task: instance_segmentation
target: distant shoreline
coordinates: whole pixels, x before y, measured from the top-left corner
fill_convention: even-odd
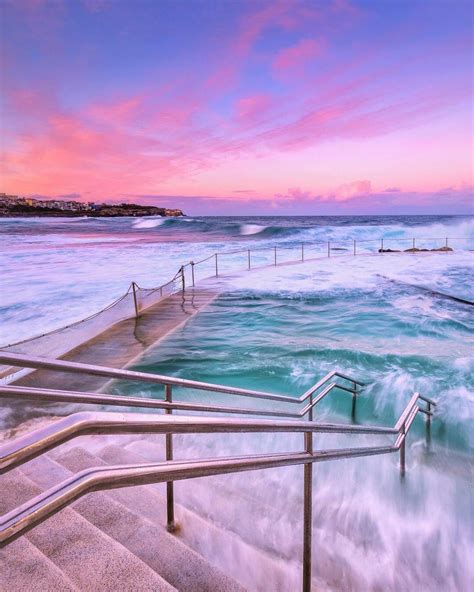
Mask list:
[[[131,217],[149,217],[156,216],[164,218],[180,217],[184,217],[186,214],[167,214],[145,213],[109,213],[87,212],[75,213],[77,212],[65,212],[60,210],[56,212],[51,212],[37,211],[25,213],[26,212],[7,212],[9,213],[0,212],[0,218],[33,218],[37,217],[46,218],[108,218]]]
[[[172,209],[128,203],[112,204],[89,202],[85,203],[71,200],[41,200],[0,193],[0,217],[4,218],[21,217],[137,217],[155,216],[166,217],[180,217],[184,215],[181,209]]]

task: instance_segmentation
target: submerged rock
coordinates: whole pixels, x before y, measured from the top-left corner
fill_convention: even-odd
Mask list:
[[[432,248],[434,249],[421,248],[413,247],[405,250],[404,252],[409,252],[413,253],[418,252],[449,252],[454,250],[452,248],[447,246],[442,246],[444,247]]]

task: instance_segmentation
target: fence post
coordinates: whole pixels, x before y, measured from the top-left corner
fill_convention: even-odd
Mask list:
[[[354,240],[353,243],[353,253],[355,257],[356,255],[356,240]]]
[[[248,250],[248,270],[252,269],[251,268],[251,252],[249,248]]]
[[[313,463],[306,463],[304,466],[304,504],[303,527],[303,577],[302,588],[303,592],[311,592],[311,576],[312,546],[312,475]],[[311,455],[313,454],[313,432],[307,432],[304,434],[305,448],[305,452]]]
[[[445,242],[445,246],[448,247],[448,237],[446,237]]]
[[[276,267],[277,263],[277,248],[275,245],[274,250],[274,264]]]
[[[328,241],[327,245],[328,257],[330,257],[330,241]]]
[[[384,246],[384,239],[381,239],[381,251],[383,254]]]
[[[215,277],[218,277],[218,255],[219,254],[215,253]]]
[[[190,263],[191,265],[192,281],[192,285],[194,288],[195,284],[194,266],[195,265],[194,261],[191,261]]]
[[[173,482],[171,481],[166,483],[167,493],[167,530],[170,532],[174,532],[176,528],[174,517],[174,491]],[[166,461],[173,461],[173,437],[171,433],[165,435],[166,441]],[[166,383],[165,388],[165,401],[171,403],[172,403],[172,385]],[[166,409],[166,414],[172,414],[172,408]]]
[[[304,243],[302,243],[301,248],[301,261],[304,262]]]
[[[412,241],[412,248],[415,249],[415,240],[417,239],[413,238]]]
[[[135,317],[138,317],[139,315],[139,310],[137,297],[136,288],[137,285],[136,284],[133,280],[132,282],[132,286],[134,303],[135,313]]]

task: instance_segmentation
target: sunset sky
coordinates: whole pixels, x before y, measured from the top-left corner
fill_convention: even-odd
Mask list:
[[[460,0],[288,0],[267,2],[234,0],[0,0],[2,27],[2,107],[1,122],[3,163],[1,191],[27,196],[64,197],[86,201],[125,201],[181,207],[189,214],[301,214],[468,213],[472,208],[473,92],[472,63],[472,2]]]

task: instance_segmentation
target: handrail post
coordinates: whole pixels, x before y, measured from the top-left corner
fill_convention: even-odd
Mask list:
[[[218,277],[218,255],[216,251],[215,256],[215,277]]]
[[[174,517],[174,489],[173,482],[171,481],[166,483],[167,495],[167,530],[170,532],[174,532],[176,528]],[[165,435],[166,441],[166,461],[173,461],[173,444],[172,433]],[[165,401],[171,403],[172,401],[172,385],[166,383],[165,388]],[[165,412],[167,414],[171,414],[173,409],[168,408]]]
[[[353,243],[353,253],[355,257],[356,255],[356,240],[354,240]]]
[[[412,248],[415,249],[415,240],[417,239],[413,238],[412,241]]]
[[[136,284],[133,280],[132,282],[132,286],[134,303],[135,313],[135,317],[138,317],[139,315],[139,310],[137,297],[136,288]]]
[[[195,282],[194,265],[195,265],[194,261],[192,261],[190,262],[191,266],[192,282],[192,286],[195,287]]]
[[[448,246],[448,237],[446,237],[445,242],[446,249]]]
[[[182,286],[182,291],[184,294],[185,290],[185,277],[184,266],[181,266],[181,270]]]
[[[330,241],[328,241],[327,246],[328,257],[330,257]]]
[[[306,463],[304,466],[304,504],[303,527],[303,567],[302,588],[303,592],[311,592],[311,574],[312,570],[311,566],[312,560],[312,479],[313,463]],[[313,453],[313,432],[307,432],[304,434],[305,452],[312,455]]]
[[[277,248],[275,245],[274,250],[274,264],[276,267],[277,263]]]
[[[301,261],[304,262],[304,243],[302,243],[301,246]]]
[[[355,422],[356,413],[356,409],[357,389],[357,383],[353,382],[354,392],[353,390],[352,399],[352,404],[351,417],[353,422]]]
[[[252,269],[251,268],[251,252],[249,248],[248,250],[248,270]]]
[[[384,246],[384,240],[382,237],[381,242],[381,251],[383,254]]]
[[[426,440],[428,445],[430,444],[431,440],[431,411],[432,407],[430,402],[427,402],[427,409],[428,413],[426,417]]]
[[[401,432],[404,436],[403,441],[400,447],[400,469],[401,477],[405,477],[406,459],[405,460],[406,453],[405,447],[406,433],[406,423],[404,422],[401,428]]]

